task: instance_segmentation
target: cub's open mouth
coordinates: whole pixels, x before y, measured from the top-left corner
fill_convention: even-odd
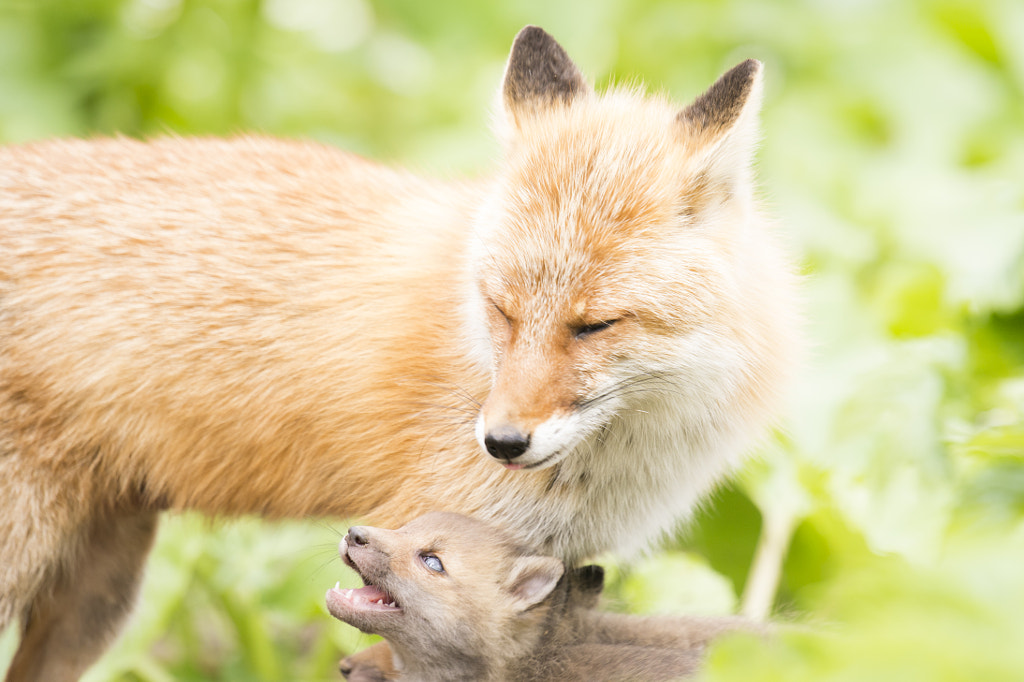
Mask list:
[[[370,585],[356,589],[341,589],[338,584],[333,588],[329,589],[326,594],[326,602],[328,610],[334,617],[347,622],[351,615],[370,612],[401,612],[401,607],[391,595],[376,586]]]
[[[402,613],[402,607],[392,595],[366,578],[365,574],[351,554],[352,549],[348,545],[348,535],[341,542],[339,550],[343,562],[354,570],[364,582],[364,588],[340,589],[340,582],[327,591],[325,598],[328,611],[336,618],[364,630],[375,627],[375,621],[366,622],[366,618]]]

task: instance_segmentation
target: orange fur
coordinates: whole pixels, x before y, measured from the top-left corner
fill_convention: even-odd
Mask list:
[[[491,520],[571,562],[611,549],[628,552],[648,546],[680,520],[734,463],[771,415],[790,367],[794,325],[791,271],[753,201],[748,168],[756,119],[759,68],[733,93],[719,80],[699,110],[724,101],[713,126],[698,128],[666,101],[619,89],[597,97],[549,35],[529,27],[516,39],[505,80],[505,163],[493,180],[442,184],[319,145],[262,138],[54,141],[0,149],[0,557],[0,627],[20,617],[26,634],[8,678],[72,679],[102,648],[124,607],[97,625],[85,613],[96,596],[129,603],[132,595],[109,592],[110,574],[90,576],[85,566],[97,547],[96,528],[109,528],[105,552],[124,560],[122,584],[133,585],[153,529],[138,521],[166,508],[283,517],[322,515],[363,517],[390,527],[431,509],[449,509]],[[501,453],[504,469],[480,448],[499,427],[531,437],[519,459]],[[76,624],[92,633],[70,653],[56,634]],[[552,82],[547,71],[521,67],[547,60],[558,65]],[[580,330],[607,320],[615,323],[591,334]]]

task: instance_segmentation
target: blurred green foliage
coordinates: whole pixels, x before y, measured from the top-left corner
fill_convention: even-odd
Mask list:
[[[612,609],[718,613],[768,600],[778,617],[795,622],[774,642],[732,639],[713,650],[707,680],[1024,680],[1024,192],[1024,5],[1018,0],[810,0],[754,1],[584,0],[504,3],[397,0],[0,0],[0,141],[11,143],[52,136],[266,133],[314,138],[371,156],[442,174],[485,172],[499,151],[487,130],[490,108],[512,36],[526,22],[552,32],[598,84],[639,78],[683,102],[705,88],[724,68],[750,55],[767,62],[767,92],[759,169],[765,201],[782,222],[806,271],[806,311],[812,348],[782,432],[664,551],[609,572]],[[323,591],[337,579],[354,580],[333,555],[339,534],[320,524],[269,525],[247,520],[217,525],[187,515],[165,519],[148,571],[142,605],[120,642],[90,673],[88,680],[333,680],[336,658],[371,641],[324,614]],[[8,653],[14,644],[10,631],[0,641]]]

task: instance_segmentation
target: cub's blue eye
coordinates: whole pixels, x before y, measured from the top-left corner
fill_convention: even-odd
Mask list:
[[[441,561],[436,555],[430,554],[424,554],[420,556],[424,564],[428,569],[437,573],[444,573],[444,568]]]

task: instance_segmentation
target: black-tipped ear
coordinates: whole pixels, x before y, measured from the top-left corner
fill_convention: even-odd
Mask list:
[[[599,565],[594,564],[580,567],[573,570],[572,575],[574,586],[581,591],[591,593],[602,593],[604,584],[604,569]]]
[[[571,570],[566,577],[570,582],[570,600],[582,608],[594,608],[598,604],[604,585],[604,569],[598,565],[587,565]]]
[[[749,59],[734,67],[719,78],[712,86],[678,114],[678,120],[686,126],[690,135],[706,143],[716,140],[734,127],[747,107],[748,103],[759,95],[762,64],[758,60]]]
[[[535,26],[526,26],[518,34],[513,42],[503,81],[502,92],[505,106],[513,115],[519,111],[541,109],[555,103],[567,104],[577,97],[588,92],[589,88],[582,74],[562,47],[544,30]]]

